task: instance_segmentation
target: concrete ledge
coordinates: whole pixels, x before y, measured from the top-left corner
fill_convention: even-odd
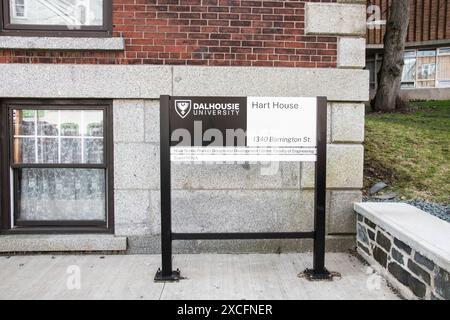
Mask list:
[[[408,298],[413,297],[421,299],[441,299],[450,300],[450,224],[410,205],[398,203],[356,203],[354,209],[358,213],[357,222],[357,247],[362,257],[382,270],[383,274],[389,279],[394,278],[393,284]]]
[[[63,65],[41,64],[0,64],[0,72],[3,81],[0,87],[0,97],[9,98],[108,98],[131,99],[157,99],[163,94],[183,95],[254,96],[327,96],[330,101],[366,101],[369,97],[369,70],[356,70],[325,68],[314,69],[310,68],[275,68],[253,67],[197,67],[175,66],[157,66],[141,65],[137,66],[117,65]]]
[[[174,74],[173,95],[179,95],[256,96],[327,96],[329,101],[368,101],[368,80],[369,74],[367,70],[324,69],[300,68],[228,67],[181,67],[174,67]]]
[[[89,251],[125,251],[127,248],[127,237],[116,237],[112,235],[97,235],[81,234],[79,235],[8,235],[0,236],[0,252],[42,252]]]
[[[146,66],[142,65],[136,66],[114,65],[63,65],[41,64],[0,64],[0,73],[2,77],[2,84],[0,88],[0,97],[9,98],[114,98],[159,98],[161,94],[171,94],[172,78],[171,66]]]
[[[0,36],[0,49],[9,49],[40,50],[86,50],[93,51],[97,50],[108,51],[121,51],[125,49],[125,42],[123,38],[85,38],[63,37],[28,37],[6,36]]]
[[[356,212],[367,218],[418,251],[423,255],[450,271],[450,224],[419,209],[407,204],[399,203],[356,203],[354,206]]]

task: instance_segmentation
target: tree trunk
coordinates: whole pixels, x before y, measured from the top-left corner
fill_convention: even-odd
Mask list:
[[[404,62],[404,52],[407,33],[409,23],[410,5],[410,0],[395,0],[391,3],[384,41],[384,55],[379,77],[377,92],[373,104],[374,110],[388,112],[394,110],[402,105],[400,97],[401,79]]]

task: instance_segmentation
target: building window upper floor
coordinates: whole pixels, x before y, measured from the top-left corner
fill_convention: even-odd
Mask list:
[[[102,0],[0,0],[1,13],[1,34],[6,35],[49,36],[101,36],[106,37],[112,35],[112,1]]]

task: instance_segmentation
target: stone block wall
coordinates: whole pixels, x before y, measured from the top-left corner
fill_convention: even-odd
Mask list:
[[[369,261],[372,261],[382,268],[383,272],[389,275],[389,279],[395,282],[404,289],[403,292],[408,294],[407,298],[412,297],[421,299],[444,300],[450,300],[450,270],[445,269],[419,252],[362,215],[357,214],[357,246],[359,253]]]
[[[177,232],[238,232],[309,231],[313,229],[314,163],[277,163],[273,175],[261,174],[269,164],[188,164],[172,163],[173,230]],[[159,142],[159,100],[137,99],[115,99],[113,105],[114,112],[115,186],[115,235],[128,237],[130,252],[158,252],[160,239]],[[363,105],[329,102],[328,146],[327,209],[328,250],[339,251],[352,247],[355,221],[352,209],[353,203],[361,201],[363,154]],[[207,241],[175,242],[176,252],[196,252],[201,251],[242,252],[308,251],[312,249],[310,240],[268,241]]]

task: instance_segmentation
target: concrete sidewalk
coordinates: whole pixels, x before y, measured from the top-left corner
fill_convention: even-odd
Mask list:
[[[239,299],[399,299],[389,288],[384,280],[374,274],[354,256],[344,253],[329,253],[326,262],[328,269],[342,273],[342,279],[331,282],[311,282],[297,277],[298,273],[311,266],[312,254],[252,254],[232,255],[218,254],[174,255],[174,266],[180,268],[185,279],[177,283],[154,283],[153,278],[160,263],[160,255],[78,255],[0,256],[0,299]],[[80,276],[80,289],[68,290],[68,283],[76,286],[78,269]]]

